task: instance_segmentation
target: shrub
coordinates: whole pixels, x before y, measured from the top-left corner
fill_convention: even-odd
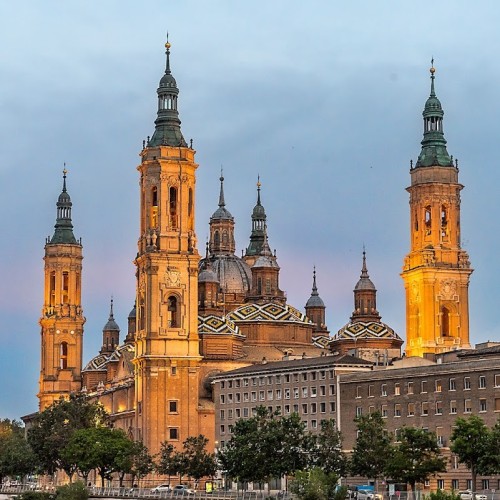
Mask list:
[[[77,481],[77,482],[70,484],[65,485],[57,488],[56,495],[56,500],[88,500],[88,492],[84,485],[82,481]]]
[[[36,491],[27,491],[17,496],[17,500],[54,500],[55,498],[55,493]]]
[[[447,492],[443,490],[437,490],[436,492],[432,492],[429,494],[424,496],[424,500],[460,500],[460,496],[458,493],[451,491],[452,492]]]

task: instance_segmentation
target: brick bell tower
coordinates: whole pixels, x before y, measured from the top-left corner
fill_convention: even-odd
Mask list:
[[[44,303],[39,323],[41,327],[41,367],[39,383],[39,410],[43,410],[62,397],[68,398],[71,393],[81,391],[82,351],[83,327],[85,321],[81,304],[82,250],[81,240],[77,241],[73,233],[71,214],[72,203],[66,188],[67,170],[63,170],[63,188],[57,203],[57,217],[54,234],[46,240],[44,262],[45,283],[44,290]]]
[[[426,353],[438,353],[460,348],[470,348],[469,335],[469,319],[468,286],[472,271],[467,252],[460,247],[460,192],[463,187],[458,180],[458,164],[447,152],[443,129],[443,109],[434,89],[435,69],[432,65],[431,70],[431,91],[423,112],[424,130],[421,152],[415,165],[410,167],[411,185],[406,189],[410,194],[410,253],[406,256],[401,276],[404,281],[406,293],[406,355],[411,356],[422,356]]]
[[[145,144],[140,154],[141,162],[137,168],[140,174],[140,233],[136,260],[137,272],[137,325],[135,346],[136,418],[137,438],[142,440],[153,454],[158,452],[162,440],[179,447],[187,437],[199,434],[198,409],[199,364],[201,360],[197,328],[198,314],[198,263],[200,259],[196,246],[195,225],[195,192],[196,174],[195,151],[187,145],[181,131],[177,106],[179,90],[170,69],[170,44],[166,42],[166,69],[158,87],[158,108],[154,134]]]

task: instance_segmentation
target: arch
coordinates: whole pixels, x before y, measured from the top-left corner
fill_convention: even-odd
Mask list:
[[[442,337],[446,337],[450,336],[450,311],[446,306],[442,306],[441,311],[441,335]]]
[[[217,229],[214,233],[214,245],[215,249],[218,249],[220,245],[220,234],[218,230]]]
[[[68,367],[68,346],[67,342],[62,342],[60,345],[60,368],[63,369],[67,369]]]
[[[169,192],[169,206],[170,226],[173,228],[177,228],[177,205],[178,201],[177,196],[177,188],[175,187],[170,187]]]
[[[56,296],[55,298],[56,292],[56,274],[53,270],[50,274],[50,285],[49,298],[50,306],[55,306],[56,300]]]
[[[167,301],[168,319],[168,326],[172,328],[181,328],[180,302],[179,298],[173,294],[168,297]]]
[[[61,300],[63,304],[67,304],[69,301],[69,272],[65,270],[62,274],[62,298]]]
[[[150,227],[157,227],[158,221],[158,193],[157,188],[158,187],[154,186],[151,191],[151,204],[150,223]]]
[[[424,209],[424,225],[426,230],[426,234],[429,235],[431,234],[432,218],[431,206],[427,205]]]

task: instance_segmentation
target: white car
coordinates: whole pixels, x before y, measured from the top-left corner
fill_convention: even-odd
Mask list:
[[[151,489],[152,494],[153,493],[155,493],[164,492],[162,491],[168,492],[172,491],[170,484],[161,484]]]
[[[357,500],[383,500],[383,496],[380,494],[374,492],[374,491],[360,489],[358,490],[357,491]]]
[[[487,500],[487,495],[478,493],[476,493],[473,495],[472,491],[468,490],[464,490],[466,491],[460,491],[458,492],[460,499],[461,500]]]
[[[189,488],[185,485],[176,485],[172,490],[174,495],[194,495],[195,491]]]

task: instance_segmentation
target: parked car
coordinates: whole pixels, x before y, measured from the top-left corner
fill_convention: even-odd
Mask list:
[[[357,500],[383,500],[383,496],[380,494],[376,493],[373,491],[361,489],[357,489]]]
[[[189,488],[185,485],[175,485],[172,491],[174,495],[194,495],[195,491],[194,490]]]
[[[459,491],[458,494],[460,498],[460,500],[487,500],[487,495],[479,493],[475,493],[474,496],[471,490],[466,490],[464,491]]]
[[[152,494],[153,493],[156,493],[164,491],[168,492],[172,491],[170,484],[161,484],[151,489]]]

